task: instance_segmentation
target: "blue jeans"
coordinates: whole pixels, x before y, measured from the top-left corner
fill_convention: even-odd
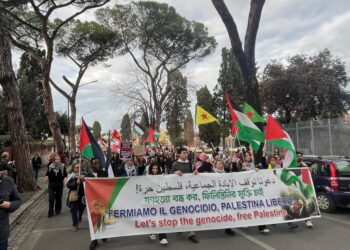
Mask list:
[[[8,240],[4,240],[6,241],[0,243],[0,250],[7,250],[8,248]]]
[[[70,204],[72,220],[73,226],[78,226],[79,222],[79,217],[80,219],[83,214],[85,209],[85,205],[81,203],[81,197],[79,200],[75,202],[71,202]]]

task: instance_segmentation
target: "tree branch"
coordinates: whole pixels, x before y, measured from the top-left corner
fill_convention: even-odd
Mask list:
[[[249,15],[247,28],[245,37],[245,41],[244,52],[246,56],[248,64],[250,67],[255,68],[255,48],[256,38],[259,26],[260,19],[263,6],[264,6],[265,0],[252,0],[251,2],[250,11]]]
[[[57,86],[54,81],[50,78],[49,80],[52,86],[60,93],[66,98],[69,100],[70,98],[70,96],[64,91],[59,87],[58,88],[58,84]]]
[[[223,0],[212,0],[212,2],[214,6],[219,14],[223,22],[224,23],[229,35],[232,48],[233,51],[241,68],[242,74],[242,75],[245,80],[244,82],[246,83],[248,82],[249,74],[248,66],[246,57],[243,50],[242,45],[237,28],[236,24],[227,7]]]

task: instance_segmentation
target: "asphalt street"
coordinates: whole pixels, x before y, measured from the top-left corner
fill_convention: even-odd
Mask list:
[[[122,237],[109,239],[105,243],[99,240],[99,245],[97,249],[104,250],[113,249],[124,250],[151,250],[163,249],[176,250],[180,249],[203,250],[213,250],[238,249],[251,250],[255,249],[308,250],[326,250],[330,249],[343,250],[350,250],[350,209],[339,209],[335,214],[322,214],[322,218],[313,220],[314,226],[311,230],[305,227],[304,222],[298,222],[299,228],[292,231],[288,229],[286,224],[272,225],[269,226],[270,234],[264,235],[259,233],[257,227],[243,228],[235,229],[237,235],[233,236],[226,235],[223,230],[201,231],[196,234],[200,242],[196,244],[189,241],[186,234],[180,233],[168,234],[169,245],[165,246],[160,245],[158,240],[152,241],[147,235],[139,236]],[[11,231],[10,249],[35,250],[88,250],[90,241],[88,228],[87,217],[84,216],[78,232],[72,232],[71,219],[69,210],[66,206],[60,215],[50,218],[47,217],[47,207],[48,199],[46,194],[39,200],[35,206],[23,216],[23,220]]]

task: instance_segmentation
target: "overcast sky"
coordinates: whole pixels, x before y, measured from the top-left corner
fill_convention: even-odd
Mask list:
[[[350,0],[344,0],[267,0],[263,9],[256,45],[256,57],[257,65],[261,71],[268,62],[274,59],[281,60],[286,57],[297,53],[314,54],[325,48],[329,48],[332,54],[339,57],[346,62],[348,74],[350,70],[350,52],[349,48],[350,42]],[[94,120],[100,121],[103,130],[119,128],[122,116],[127,112],[128,103],[118,99],[111,94],[113,86],[124,83],[131,65],[131,58],[127,55],[122,57],[117,57],[104,64],[89,68],[85,75],[82,83],[98,80],[98,82],[81,88],[78,93],[77,104],[77,123],[80,123],[81,114],[95,110],[94,112],[87,114],[85,118],[88,124],[92,125]],[[215,52],[200,62],[191,62],[183,72],[189,78],[189,83],[197,88],[207,85],[211,91],[217,81],[221,58],[221,48],[230,46],[229,38],[225,27],[210,0],[158,0],[158,2],[164,2],[175,7],[179,14],[190,20],[194,20],[204,23],[208,28],[210,36],[214,36],[218,42],[218,46]],[[244,37],[249,10],[250,0],[226,0],[227,5],[237,24],[241,38]],[[75,79],[78,69],[68,61],[61,59],[55,58],[52,70],[53,79],[64,86],[61,75],[65,75],[71,79]],[[55,110],[67,112],[67,100],[57,92],[53,91]],[[93,19],[93,13],[83,14],[82,19]],[[195,101],[194,91],[192,91],[192,105]],[[13,62],[18,66],[18,59]],[[130,1],[118,1],[123,3]]]

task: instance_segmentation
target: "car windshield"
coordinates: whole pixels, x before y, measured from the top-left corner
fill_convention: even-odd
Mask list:
[[[350,162],[346,161],[338,161],[340,162],[336,162],[336,166],[338,174],[338,175],[343,176],[350,176]]]

